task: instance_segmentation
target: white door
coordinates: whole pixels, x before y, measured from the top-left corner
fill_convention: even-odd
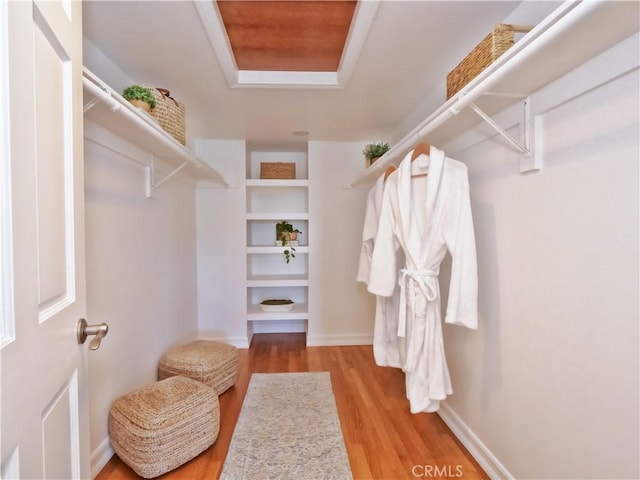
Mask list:
[[[2,478],[41,479],[89,478],[89,451],[86,358],[87,344],[79,345],[76,340],[76,322],[85,315],[82,111],[82,55],[81,2],[72,0],[50,1],[0,1],[0,75],[2,79],[0,109],[3,142],[1,156],[2,255],[1,380],[1,444]]]

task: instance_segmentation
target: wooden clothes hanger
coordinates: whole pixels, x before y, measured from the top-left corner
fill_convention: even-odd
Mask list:
[[[419,142],[415,147],[412,154],[411,158],[411,162],[415,161],[421,154],[430,155],[430,145],[423,142]],[[417,173],[411,175],[412,179],[414,177],[428,176],[428,173]]]
[[[429,155],[430,153],[430,145],[426,143],[422,142],[420,142],[415,146],[412,154],[411,161],[415,161],[414,160],[420,156],[418,155],[424,154]]]
[[[386,180],[390,174],[394,172],[397,168],[395,166],[391,165],[385,171],[383,181],[387,181]]]

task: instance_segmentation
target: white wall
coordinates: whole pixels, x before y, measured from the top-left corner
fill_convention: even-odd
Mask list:
[[[178,175],[154,191],[154,199],[145,198],[143,167],[86,139],[85,146],[86,251],[87,273],[87,319],[90,324],[106,322],[110,329],[99,349],[88,354],[90,402],[90,441],[92,473],[96,474],[113,453],[108,443],[107,420],[109,407],[115,398],[156,380],[157,361],[168,348],[197,337],[196,235],[194,186]],[[88,121],[85,125],[85,134],[142,161],[148,161],[150,156]],[[159,176],[168,171],[160,169]]]
[[[367,292],[364,284],[355,282],[360,250],[366,198],[368,193],[368,187],[350,188],[349,184],[364,168],[363,148],[366,142],[331,142],[309,141],[309,163],[310,263],[309,268],[310,302],[310,320],[308,328],[308,345],[328,345],[371,344],[373,339],[374,297]]]
[[[245,160],[246,150],[244,140],[208,140],[200,139],[195,141],[195,150],[199,157],[213,166],[228,180],[230,187],[219,187],[215,185],[202,185],[197,192],[198,310],[198,329],[202,338],[218,339],[244,348],[248,347],[247,336],[246,303],[246,222],[245,218],[246,200],[244,182],[246,165]]]
[[[115,91],[121,92],[130,85],[137,82],[132,79],[115,64],[98,48],[89,40],[83,36],[83,65]]]
[[[455,392],[442,410],[442,416],[458,429],[467,443],[487,459],[488,470],[495,476],[538,479],[639,478],[639,284],[638,280],[639,158],[639,40],[637,35],[532,96],[530,105],[539,116],[540,128],[537,133],[541,146],[536,153],[545,159],[542,171],[518,174],[519,156],[496,137],[476,144],[471,133],[444,147],[448,154],[468,164],[478,254],[480,327],[476,332],[452,326],[445,326],[445,346]],[[497,117],[501,125],[514,125],[521,114],[517,107]]]

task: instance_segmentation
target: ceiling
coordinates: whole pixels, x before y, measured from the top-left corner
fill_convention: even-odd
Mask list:
[[[244,73],[224,53],[229,47],[217,6],[209,1],[149,1],[131,2],[119,1],[89,1],[83,3],[83,30],[88,43],[85,48],[85,65],[106,81],[114,77],[107,62],[90,49],[92,43],[132,81],[168,88],[173,97],[185,103],[187,110],[187,137],[195,138],[244,139],[257,146],[295,150],[309,140],[357,141],[388,140],[407,131],[445,101],[445,76],[497,23],[501,23],[519,5],[521,1],[438,1],[366,0],[358,2],[345,53],[334,79],[327,82],[286,82],[288,71],[283,86],[277,80],[265,83],[247,84],[234,80]],[[291,134],[300,131],[309,132],[308,137]],[[111,79],[113,88],[125,88]],[[246,68],[259,70],[255,64]]]

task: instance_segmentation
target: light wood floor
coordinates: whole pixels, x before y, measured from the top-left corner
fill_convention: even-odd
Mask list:
[[[446,478],[485,479],[489,478],[449,430],[437,414],[411,414],[405,394],[404,375],[400,370],[375,366],[371,346],[305,347],[304,334],[261,334],[255,335],[250,349],[241,350],[241,368],[238,382],[234,387],[220,396],[221,428],[216,443],[196,458],[179,468],[160,477],[169,480],[213,480],[219,477],[252,372],[268,373],[283,372],[330,371],[336,402],[349,459],[354,479],[377,479],[392,480],[424,478]],[[115,455],[97,476],[95,480],[124,480],[140,478]]]

